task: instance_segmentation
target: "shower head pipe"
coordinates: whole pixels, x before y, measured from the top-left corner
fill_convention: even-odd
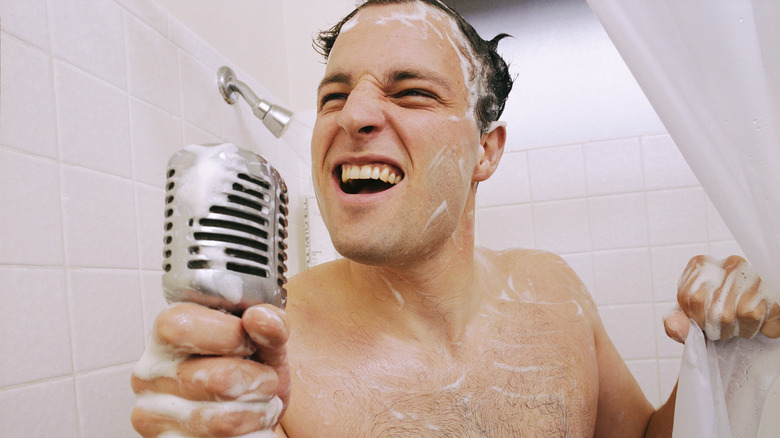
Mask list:
[[[236,102],[235,94],[239,93],[250,106],[254,115],[259,118],[268,129],[278,138],[282,136],[290,121],[294,113],[283,107],[272,104],[266,100],[259,98],[251,89],[248,85],[237,79],[233,70],[226,66],[219,67],[217,76],[219,89],[221,94],[227,103],[232,104]]]

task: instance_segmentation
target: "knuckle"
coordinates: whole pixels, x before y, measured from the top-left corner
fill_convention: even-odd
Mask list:
[[[750,322],[757,323],[763,320],[765,316],[765,311],[762,307],[758,307],[746,308],[740,306],[737,310],[737,313],[740,321]]]
[[[187,308],[183,306],[171,306],[162,311],[157,318],[154,329],[157,339],[164,344],[177,345],[186,340],[194,328],[194,319],[186,312]]]
[[[747,263],[745,259],[739,256],[732,255],[722,260],[721,266],[728,271],[739,268],[744,267]]]
[[[142,437],[156,437],[161,432],[162,426],[159,416],[150,414],[150,413],[138,407],[136,407],[132,410],[130,420],[133,427]]]
[[[205,410],[200,412],[201,427],[207,436],[216,437],[223,437],[242,436],[251,432],[262,428],[255,416],[246,411],[225,408],[217,410]]]
[[[733,326],[737,318],[736,317],[736,312],[732,309],[733,310],[724,309],[720,317],[721,324],[726,325]]]
[[[267,400],[275,394],[279,382],[275,372],[268,366],[254,362],[247,361],[242,364],[221,367],[211,372],[205,384],[206,390],[215,395],[220,399],[227,400],[245,397],[251,393],[255,399]]]

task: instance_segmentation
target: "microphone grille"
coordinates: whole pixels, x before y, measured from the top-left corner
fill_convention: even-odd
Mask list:
[[[286,302],[286,249],[288,202],[287,188],[279,173],[261,156],[227,143],[218,145],[191,145],[174,154],[169,161],[166,184],[165,227],[163,255],[163,289],[167,301],[190,301],[232,312],[240,312],[253,304],[270,303],[283,308]]]

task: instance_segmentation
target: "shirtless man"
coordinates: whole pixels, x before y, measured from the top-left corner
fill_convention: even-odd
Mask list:
[[[275,436],[306,437],[614,437],[671,436],[675,393],[657,412],[646,399],[605,332],[592,299],[572,270],[557,256],[541,251],[513,250],[498,252],[473,247],[476,184],[490,177],[499,163],[505,140],[505,126],[496,122],[511,84],[493,43],[483,42],[469,26],[434,1],[413,1],[370,2],[327,34],[322,47],[329,62],[318,92],[318,113],[312,141],[313,178],[324,220],[343,259],[300,273],[289,282],[287,312],[268,306],[253,306],[240,318],[193,304],[175,304],[158,316],[153,341],[133,375],[133,388],[139,396],[132,423],[143,436]],[[697,321],[707,314],[702,294],[683,281],[682,308]],[[755,312],[735,312],[753,332],[778,330],[778,321],[748,325],[747,319],[767,319]],[[687,318],[679,313],[667,321],[667,330],[681,340],[687,331]]]

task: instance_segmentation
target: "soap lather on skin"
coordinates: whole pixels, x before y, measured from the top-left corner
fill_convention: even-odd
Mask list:
[[[720,260],[707,256],[697,256],[691,260],[680,279],[678,286],[678,302],[681,307],[705,332],[711,340],[728,339],[735,336],[751,338],[760,333],[772,338],[780,336],[780,306],[750,264],[743,257],[733,256]]]

